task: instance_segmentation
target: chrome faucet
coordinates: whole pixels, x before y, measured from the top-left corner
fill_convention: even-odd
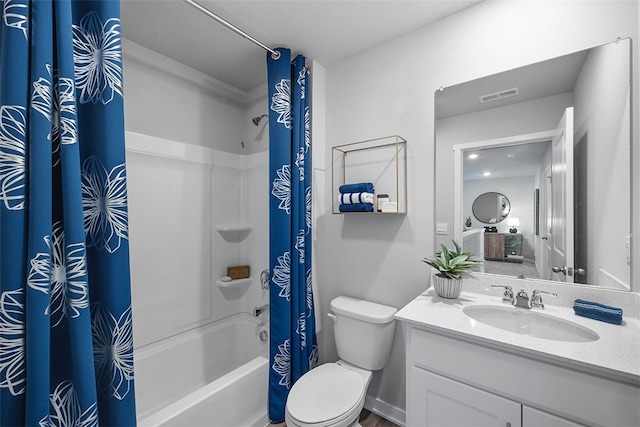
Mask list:
[[[507,285],[506,286],[498,285],[492,285],[492,287],[500,288],[504,288],[505,290],[502,297],[502,302],[504,303],[513,305],[515,302],[515,300],[513,292],[512,287]]]
[[[535,308],[537,307],[543,309],[544,309],[544,305],[540,294],[544,294],[556,297],[557,295],[556,293],[538,290],[534,290],[532,294],[530,304],[531,308]]]
[[[526,309],[530,309],[531,307],[529,299],[527,292],[522,289],[516,294],[516,300],[514,305],[517,307],[526,308]]]
[[[492,285],[492,287],[497,287],[506,289],[502,297],[502,302],[518,307],[529,309],[534,308],[539,308],[544,309],[544,305],[542,299],[541,294],[544,294],[556,297],[556,293],[549,292],[538,290],[534,290],[530,300],[526,291],[522,289],[514,296],[511,286]]]

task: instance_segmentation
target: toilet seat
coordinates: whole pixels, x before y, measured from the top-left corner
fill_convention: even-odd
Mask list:
[[[349,369],[335,363],[328,363],[319,366],[302,376],[294,385],[289,394],[286,405],[286,414],[292,424],[301,427],[321,427],[339,425],[353,418],[357,419],[364,402],[366,385],[363,376]]]

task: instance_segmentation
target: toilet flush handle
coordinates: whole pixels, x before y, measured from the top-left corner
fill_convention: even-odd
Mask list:
[[[330,312],[326,315],[329,317],[335,322],[333,323],[337,323],[338,321],[338,319],[336,315]]]

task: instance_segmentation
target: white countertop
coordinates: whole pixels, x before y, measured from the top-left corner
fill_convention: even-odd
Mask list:
[[[640,321],[635,318],[624,318],[622,325],[615,325],[575,315],[572,308],[550,305],[545,299],[545,309],[532,309],[532,311],[570,321],[588,328],[599,335],[599,339],[591,342],[566,342],[537,338],[506,331],[475,321],[463,313],[463,307],[473,305],[492,305],[505,307],[500,296],[463,291],[458,299],[445,299],[437,296],[433,289],[428,289],[396,313],[397,319],[428,330],[461,338],[482,344],[503,349],[510,352],[574,368],[613,379],[640,385]]]

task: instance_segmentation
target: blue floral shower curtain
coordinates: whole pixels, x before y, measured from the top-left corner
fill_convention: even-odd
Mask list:
[[[312,288],[311,251],[312,236],[311,231],[311,148],[308,73],[306,58],[299,55],[291,63],[291,52],[287,49],[276,49],[281,54],[277,60],[267,53],[270,109],[269,114],[269,164],[271,189],[270,204],[270,269],[271,273],[270,300],[270,327],[269,418],[276,423],[284,421],[285,404],[290,389],[297,379],[317,364],[318,353],[316,339]]]
[[[135,425],[132,334],[124,140],[119,1],[3,0],[0,30],[0,426],[36,425],[51,426]]]

